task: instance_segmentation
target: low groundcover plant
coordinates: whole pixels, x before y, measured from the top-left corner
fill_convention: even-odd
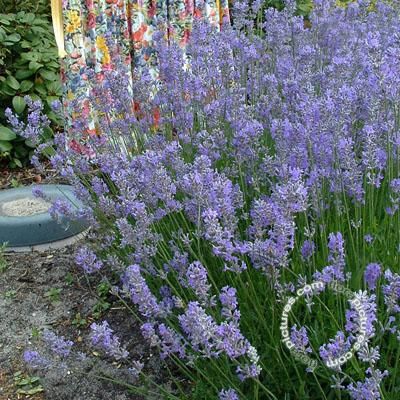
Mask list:
[[[96,132],[88,131],[81,137],[87,123],[82,117],[74,127],[82,139],[57,135],[52,163],[73,185],[85,208],[75,212],[59,199],[51,208],[55,216],[71,213],[92,221],[94,246],[80,249],[76,260],[86,274],[100,274],[113,285],[113,292],[140,321],[143,335],[172,369],[177,379],[169,391],[160,388],[160,398],[183,399],[344,399],[363,400],[399,398],[400,226],[399,206],[400,200],[399,152],[400,140],[400,19],[398,2],[387,3],[358,1],[341,8],[329,1],[316,0],[308,23],[295,14],[295,4],[289,1],[282,12],[270,9],[257,19],[262,2],[234,1],[234,25],[219,30],[197,20],[185,55],[174,43],[166,44],[161,34],[156,38],[160,79],[155,83],[144,70],[135,78],[125,76],[122,66],[99,77],[92,70],[86,73],[95,82],[89,96],[92,115],[96,115]],[[118,337],[118,328],[104,321],[92,325],[92,343],[106,354],[130,366],[139,381],[147,378],[142,360],[132,360]],[[8,113],[22,135],[40,132],[41,118],[32,118],[33,126],[22,126]],[[44,368],[40,355],[31,351],[27,359]],[[62,349],[71,350],[62,338]]]

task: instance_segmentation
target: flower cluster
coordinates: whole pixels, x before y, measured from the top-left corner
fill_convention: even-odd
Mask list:
[[[308,312],[318,312],[317,318],[308,318],[308,313],[299,311],[289,337],[303,357],[317,347],[325,368],[335,360],[348,356],[359,334],[363,334],[364,344],[355,355],[360,363],[368,363],[367,378],[360,368],[348,368],[354,382],[338,385],[354,399],[380,399],[386,373],[379,363],[393,359],[379,354],[393,349],[393,343],[380,345],[386,336],[377,334],[378,318],[387,313],[388,320],[382,331],[399,332],[396,317],[400,310],[400,278],[398,270],[400,183],[399,173],[400,17],[396,5],[358,0],[341,7],[332,0],[316,0],[308,20],[298,15],[294,0],[285,1],[284,10],[264,9],[260,1],[235,0],[233,7],[233,25],[220,30],[196,19],[185,52],[158,32],[154,36],[160,78],[154,82],[145,70],[132,77],[121,66],[98,77],[95,70],[84,71],[95,83],[87,98],[97,116],[95,133],[73,137],[87,122],[83,114],[69,133],[55,136],[56,153],[50,158],[53,166],[72,183],[84,208],[73,213],[91,220],[95,246],[78,251],[77,262],[87,273],[106,274],[125,301],[133,304],[143,320],[140,330],[151,346],[158,348],[162,358],[175,361],[204,398],[236,399],[244,393],[251,398],[316,397],[317,393],[302,383],[297,366],[289,365],[279,352],[277,320],[283,298],[292,298],[296,281],[304,286],[311,280],[322,282],[323,288],[305,294]],[[93,325],[93,341],[110,355],[124,358],[128,356],[107,323]],[[31,106],[31,128],[21,125],[12,113],[7,114],[16,131],[27,137],[38,135],[47,122],[40,117],[40,107],[33,102]],[[335,336],[321,346],[320,334],[299,319],[305,318],[321,331],[321,320],[328,310],[332,318],[325,330]],[[334,283],[355,294],[351,300],[325,289]],[[320,373],[321,398],[336,396]],[[59,200],[51,209],[55,217],[72,212]],[[217,383],[210,386],[204,377],[213,375]],[[30,352],[27,357],[40,366],[37,355]],[[197,368],[202,370],[196,376],[189,372]],[[336,372],[348,367],[344,362]],[[142,369],[138,363],[132,372]],[[395,386],[395,372],[390,378]]]
[[[113,331],[110,327],[106,320],[101,323],[103,324],[98,324],[94,323],[90,326],[91,330],[91,339],[93,346],[102,350],[109,356],[114,358],[117,360],[123,359],[128,357],[129,353],[121,345],[119,340],[117,336],[113,334]]]

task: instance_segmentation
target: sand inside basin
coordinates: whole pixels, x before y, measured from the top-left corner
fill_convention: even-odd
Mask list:
[[[0,203],[0,215],[4,216],[15,217],[23,217],[30,216],[42,213],[47,212],[51,204],[42,199],[37,199],[30,197],[25,198],[21,198],[3,202]]]

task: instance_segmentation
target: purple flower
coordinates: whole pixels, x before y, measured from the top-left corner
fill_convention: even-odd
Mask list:
[[[144,365],[142,362],[135,360],[132,363],[132,367],[131,367],[128,369],[131,374],[134,378],[138,378],[144,366]]]
[[[218,326],[216,330],[217,346],[216,346],[218,350],[223,350],[231,359],[235,359],[246,354],[248,350],[250,345],[249,343],[242,334],[238,326],[235,322],[231,321],[232,322],[224,322]]]
[[[365,341],[367,341],[375,335],[375,327],[374,325],[377,320],[377,313],[376,296],[374,295],[368,296],[367,292],[360,291],[355,294],[353,299],[349,300],[351,308],[346,311],[346,323],[345,327],[346,331],[353,333],[355,335],[359,334],[363,336]]]
[[[221,314],[228,320],[234,321],[238,324],[240,317],[240,312],[237,307],[238,307],[238,303],[236,293],[236,289],[228,286],[224,286],[221,290],[219,297],[219,299],[223,307],[222,306]]]
[[[345,267],[345,262],[344,241],[340,232],[337,233],[329,233],[329,240],[328,245],[329,251],[328,260],[332,264],[323,268],[322,272],[317,272],[314,274],[314,278],[322,281],[329,284],[333,280],[337,280],[342,283],[345,279],[345,275],[344,271]]]
[[[241,254],[248,252],[248,246],[239,243],[234,241],[234,235],[233,231],[223,227],[218,218],[218,213],[212,209],[207,209],[202,213],[205,229],[205,238],[211,241],[213,248],[213,252],[216,256],[220,256],[226,261],[224,270],[228,271],[241,272],[247,268],[245,262],[238,257]]]
[[[315,243],[311,240],[308,239],[304,241],[304,242],[301,249],[301,254],[303,258],[303,259],[307,260],[313,256],[315,249]]]
[[[101,323],[103,324],[98,324],[94,323],[90,325],[91,331],[91,339],[93,346],[105,352],[105,354],[118,360],[122,359],[127,358],[129,354],[126,349],[122,347],[118,338],[113,332],[106,320]]]
[[[62,337],[57,336],[54,332],[47,330],[43,331],[43,339],[47,346],[49,346],[50,350],[54,353],[63,358],[65,358],[69,356],[73,345],[73,341],[66,340]]]
[[[237,393],[234,389],[222,389],[219,393],[219,400],[238,400],[240,399]]]
[[[42,141],[42,137],[44,133],[44,129],[50,125],[50,121],[47,116],[43,113],[43,109],[44,105],[40,100],[33,101],[29,96],[25,96],[24,99],[28,107],[27,119],[27,123],[21,122],[15,114],[8,108],[5,110],[5,114],[9,122],[17,134],[25,138],[30,140],[33,144],[38,144]]]
[[[392,191],[396,194],[400,194],[400,178],[394,178],[390,183],[390,187]]]
[[[125,272],[122,278],[123,288],[125,292],[129,295],[132,302],[137,305],[142,315],[146,317],[156,316],[160,316],[164,314],[164,311],[158,303],[157,299],[152,293],[148,286],[146,281],[141,274],[140,267],[136,264],[128,267]]]
[[[389,269],[384,272],[384,277],[387,282],[385,285],[382,285],[382,292],[383,290],[385,305],[386,303],[388,313],[400,313],[400,307],[399,303],[400,299],[400,274],[394,273]]]
[[[161,358],[165,358],[172,354],[176,354],[181,359],[186,359],[186,346],[183,337],[177,333],[174,329],[172,329],[164,324],[160,324],[158,327],[158,331],[159,335],[161,351]]]
[[[367,233],[364,237],[365,242],[369,244],[371,244],[373,242],[374,238],[372,235],[368,234]]]
[[[262,369],[259,364],[259,356],[256,349],[250,345],[247,350],[246,354],[249,359],[249,363],[243,364],[245,365],[240,365],[236,368],[236,372],[240,380],[243,381],[248,378],[257,378],[260,374]]]
[[[351,383],[351,384],[347,386],[347,390],[352,400],[380,400],[381,398],[380,390],[379,386],[384,377],[388,375],[388,371],[381,372],[381,371],[368,368],[366,372],[369,376],[364,381],[360,382],[356,382],[356,384]]]
[[[303,325],[299,330],[295,324],[291,329],[290,335],[290,339],[291,341],[294,345],[295,350],[302,353],[309,353],[313,351],[309,345],[309,340],[306,328]]]
[[[319,350],[319,354],[322,359],[328,366],[333,367],[340,367],[337,362],[339,358],[349,351],[351,347],[351,343],[350,338],[346,338],[343,332],[339,331],[336,335],[334,339],[330,339],[330,343],[322,345]]]
[[[46,368],[50,366],[50,362],[46,359],[41,356],[37,351],[27,350],[24,353],[23,357],[24,361],[30,368],[37,369]]]
[[[75,259],[76,263],[87,273],[90,274],[99,271],[103,266],[103,265],[102,261],[98,259],[96,255],[93,251],[86,247],[81,247],[77,252]]]
[[[375,263],[370,263],[372,264],[367,265],[366,269],[364,273],[364,279],[368,286],[369,290],[375,290],[377,281],[381,275],[382,271],[381,272],[381,267],[379,264]]]
[[[194,349],[208,357],[216,357],[219,353],[216,348],[217,328],[218,328],[216,323],[211,316],[206,313],[204,309],[200,306],[198,302],[189,302],[186,312],[178,317],[180,325],[185,333],[188,337]]]
[[[144,338],[148,340],[150,344],[150,346],[154,347],[159,346],[160,342],[160,337],[156,334],[155,325],[154,323],[147,322],[141,325],[141,332]]]
[[[210,294],[209,293],[211,286],[208,282],[207,271],[201,263],[196,261],[189,265],[188,270],[187,268],[186,274],[189,286],[193,289],[196,295],[200,301],[204,304],[208,302]]]

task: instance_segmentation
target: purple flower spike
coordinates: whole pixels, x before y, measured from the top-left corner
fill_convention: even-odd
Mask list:
[[[99,271],[103,266],[103,264],[100,259],[99,261],[96,255],[93,251],[86,247],[81,247],[78,251],[76,255],[75,261],[86,273],[90,274]]]
[[[113,332],[106,320],[101,323],[103,324],[98,324],[94,323],[90,326],[91,330],[91,339],[93,346],[94,346],[104,351],[107,355],[116,359],[117,360],[127,358],[129,354],[126,349],[122,347],[118,338]]]
[[[234,389],[224,389],[219,392],[219,400],[240,400],[240,399],[237,393]]]
[[[208,276],[207,271],[201,263],[196,261],[189,265],[186,274],[189,286],[194,290],[196,295],[202,303],[206,303],[209,299],[210,294],[209,293],[211,286],[208,282]]]
[[[54,332],[47,330],[43,331],[43,339],[45,343],[49,346],[50,350],[59,356],[65,358],[69,356],[73,345],[73,341],[66,340],[62,337],[57,336]]]
[[[364,273],[364,279],[368,286],[369,290],[375,290],[377,281],[381,275],[382,271],[380,265],[376,263],[370,263],[372,264],[367,265],[366,269]]]
[[[46,368],[50,366],[50,362],[46,359],[41,356],[37,351],[27,350],[24,353],[23,358],[25,363],[31,368],[35,369],[39,369]]]
[[[304,260],[307,260],[311,258],[314,253],[315,249],[315,243],[311,240],[308,239],[304,241],[304,242],[301,249],[301,254]]]

